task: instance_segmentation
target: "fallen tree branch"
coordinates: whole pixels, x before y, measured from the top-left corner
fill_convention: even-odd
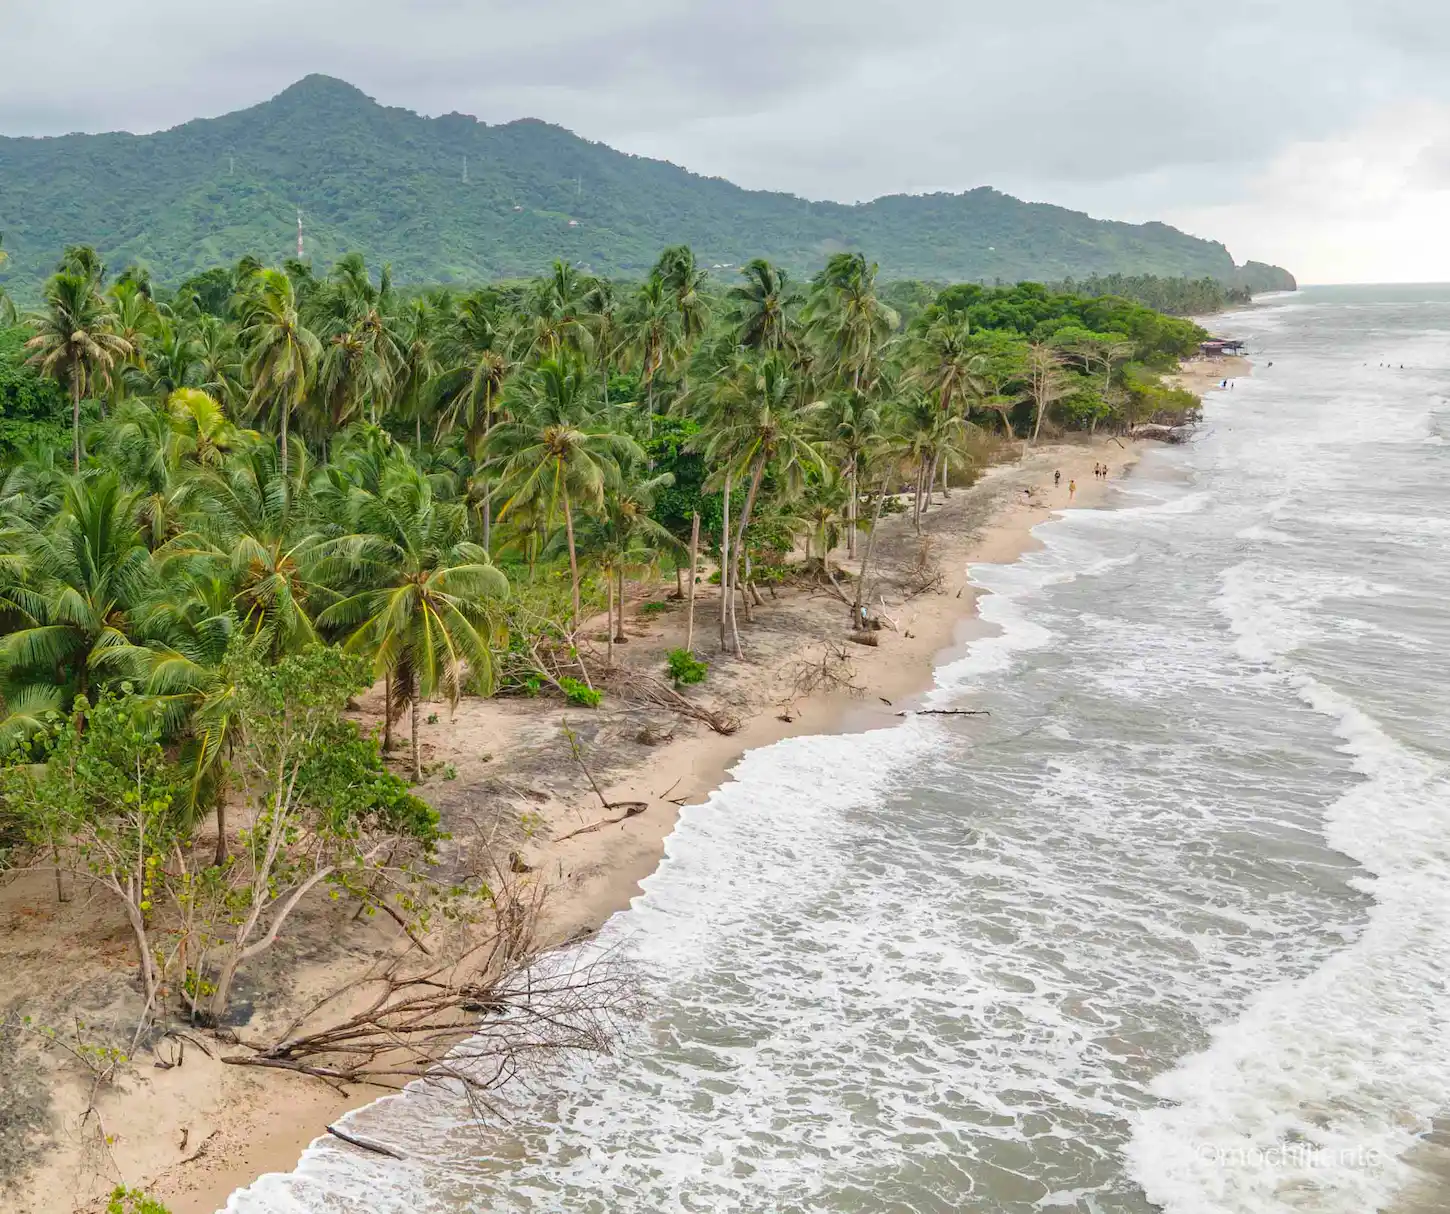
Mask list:
[[[918,715],[967,716],[987,716],[991,715],[989,710],[939,709],[921,709],[915,710],[898,712],[896,716],[903,717]]]
[[[405,1155],[393,1149],[350,1134],[337,1128],[334,1124],[325,1126],[327,1133],[345,1142],[362,1150],[398,1160],[405,1160]]]
[[[643,813],[648,807],[648,802],[622,802],[609,804],[611,808],[624,808],[624,813],[615,818],[605,819],[577,829],[567,834],[556,838],[554,842],[563,842],[583,834],[596,832],[606,826],[616,824]]]

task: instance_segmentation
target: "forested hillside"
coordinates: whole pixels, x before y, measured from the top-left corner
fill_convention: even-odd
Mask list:
[[[1052,281],[1111,274],[1205,277],[1236,283],[1241,272],[1223,245],[1191,237],[1166,225],[1105,222],[1055,206],[1025,203],[985,187],[961,195],[891,196],[854,207],[744,189],[661,162],[628,155],[534,119],[490,126],[458,113],[433,119],[377,104],[342,81],[313,75],[260,106],[151,135],[72,135],[54,139],[0,138],[0,227],[12,260],[0,273],[0,285],[31,301],[67,245],[89,242],[112,267],[141,262],[164,284],[250,254],[270,262],[294,252],[297,210],[304,212],[308,257],[324,266],[350,249],[390,265],[401,283],[477,283],[538,273],[557,256],[594,273],[642,278],[661,247],[688,242],[706,265],[733,266],[762,255],[797,273],[813,273],[841,249],[866,249],[889,279]]]

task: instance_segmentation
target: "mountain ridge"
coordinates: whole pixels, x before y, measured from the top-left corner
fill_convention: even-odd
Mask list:
[[[1293,285],[1287,273],[1276,283],[1247,283],[1226,247],[1155,221],[1138,225],[1099,219],[1047,203],[1028,203],[984,186],[960,194],[888,195],[863,203],[817,202],[782,192],[757,191],[583,138],[554,123],[528,117],[491,125],[457,112],[432,118],[378,103],[350,83],[314,73],[255,106],[141,135],[119,132],[0,138],[0,224],[11,256],[6,285],[33,292],[67,243],[93,243],[111,265],[141,260],[167,283],[249,253],[274,261],[294,252],[296,210],[304,212],[309,256],[322,263],[352,249],[391,264],[400,282],[473,282],[538,273],[557,256],[621,277],[642,274],[666,244],[689,243],[705,263],[723,267],[764,255],[804,275],[839,248],[860,248],[881,265],[883,277],[945,280],[1058,279],[1110,273],[1206,276],[1250,286]]]

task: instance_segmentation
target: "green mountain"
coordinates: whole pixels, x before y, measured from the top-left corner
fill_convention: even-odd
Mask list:
[[[765,255],[801,273],[813,272],[832,251],[860,248],[880,262],[884,278],[1050,280],[1115,273],[1236,279],[1240,272],[1226,248],[1163,225],[1107,222],[1051,205],[1029,204],[984,187],[959,195],[889,196],[861,205],[813,202],[783,193],[751,191],[662,162],[628,155],[535,119],[490,126],[458,113],[431,119],[376,103],[343,81],[311,75],[262,105],[150,135],[78,134],[55,138],[0,138],[0,228],[12,257],[3,280],[13,292],[30,296],[68,243],[93,243],[110,266],[140,261],[165,283],[249,253],[274,261],[294,253],[297,210],[304,213],[308,256],[322,264],[351,249],[391,264],[399,281],[478,281],[533,274],[561,256],[603,274],[638,275],[667,244],[690,243],[705,264],[731,265]]]

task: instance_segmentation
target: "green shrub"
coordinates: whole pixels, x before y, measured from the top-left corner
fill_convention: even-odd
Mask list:
[[[663,601],[651,601],[640,606],[637,613],[641,616],[649,617],[659,615],[669,610],[670,604]]]
[[[581,681],[568,677],[561,677],[560,684],[568,701],[577,705],[592,708],[597,708],[602,700],[602,692],[591,688]]]
[[[699,659],[689,649],[677,648],[668,653],[668,666],[670,675],[676,686],[696,684],[704,681],[708,675],[709,663]]]

